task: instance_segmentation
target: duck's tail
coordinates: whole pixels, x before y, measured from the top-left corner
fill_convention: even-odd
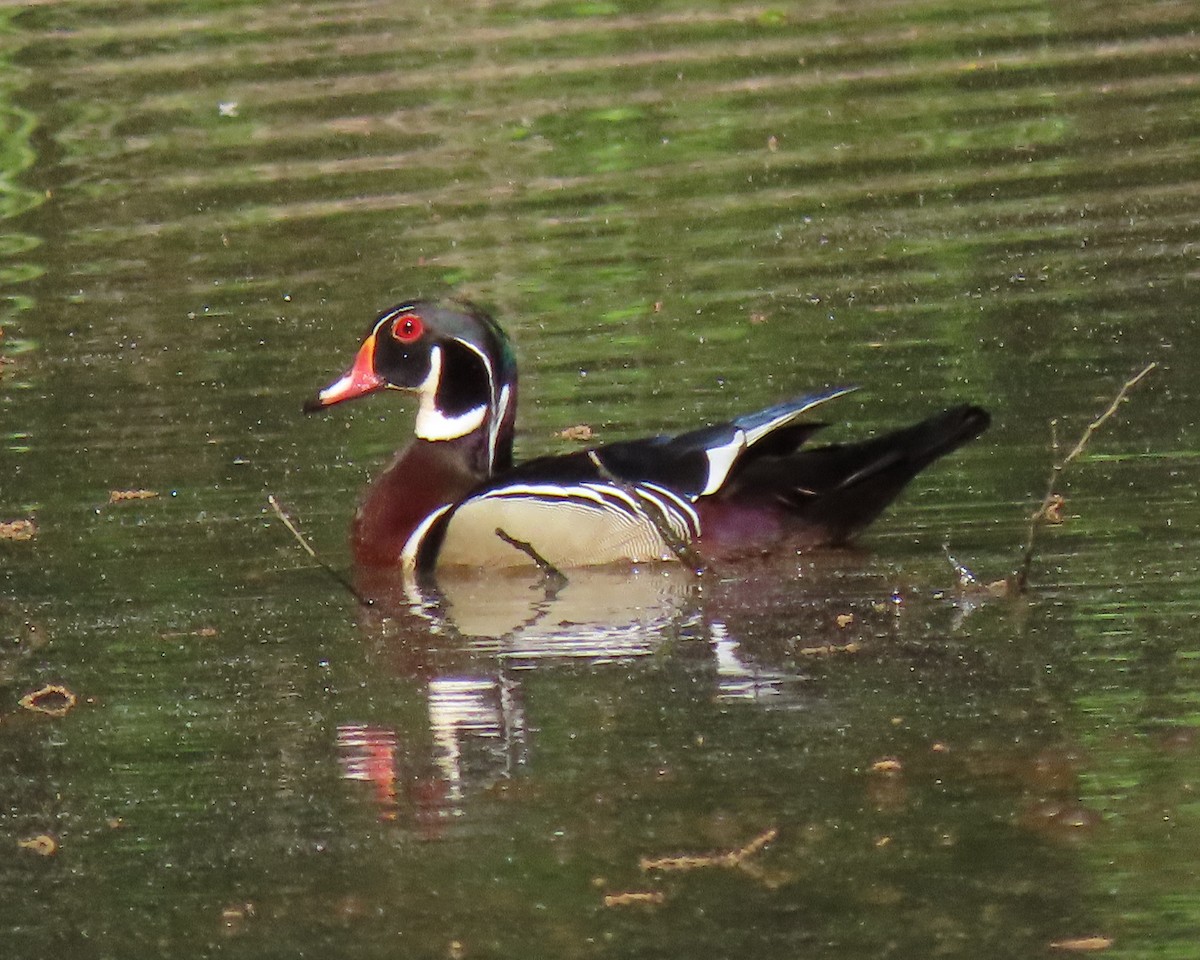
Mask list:
[[[737,473],[721,496],[729,502],[751,507],[754,502],[782,507],[800,529],[802,538],[809,543],[840,544],[847,542],[874,519],[896,498],[909,481],[929,464],[980,435],[990,424],[990,415],[978,406],[962,405],[943,411],[914,425],[866,441],[808,449],[755,459]]]

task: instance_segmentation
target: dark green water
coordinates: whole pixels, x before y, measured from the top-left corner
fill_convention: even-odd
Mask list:
[[[1200,725],[1196,294],[1200,267],[1200,11],[1186,3],[464,3],[63,3],[0,10],[0,521],[33,520],[33,539],[0,542],[0,949],[3,957],[1021,957],[1057,954],[1052,943],[1101,936],[1108,957],[1193,957],[1200,920]],[[288,505],[325,560],[346,566],[345,531],[358,490],[411,428],[411,408],[387,397],[306,420],[299,404],[341,368],[375,311],[403,297],[454,293],[485,301],[506,321],[522,361],[521,456],[574,448],[557,431],[586,422],[602,441],[715,421],[830,382],[863,385],[829,412],[832,435],[858,438],[964,399],[989,406],[996,422],[985,438],[924,475],[854,551],[690,580],[658,574],[577,576],[553,604],[521,582],[460,585],[424,616],[362,610],[303,554],[266,506],[269,493]],[[989,581],[1012,571],[1053,459],[1051,419],[1064,452],[1131,374],[1159,363],[1064,476],[1067,523],[1042,534],[1027,596],[988,601],[958,593],[942,544]],[[66,685],[80,702],[58,719],[21,709],[19,698],[47,683]],[[641,857],[699,856],[687,870],[642,870]],[[605,905],[625,891],[662,895],[653,904]],[[18,843],[45,834],[58,846],[44,858]],[[775,839],[755,852],[731,855],[770,829]],[[112,490],[159,496],[109,504]]]

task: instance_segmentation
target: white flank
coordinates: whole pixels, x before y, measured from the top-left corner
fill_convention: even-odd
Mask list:
[[[626,488],[602,482],[585,482],[567,485],[553,484],[511,484],[479,495],[477,500],[502,499],[564,500],[586,509],[614,510],[623,505],[627,513],[637,518],[646,518],[647,503],[651,505],[682,539],[689,539],[698,535],[700,526],[698,515],[687,501],[664,487],[646,482],[631,484]]]
[[[640,484],[625,488],[599,482],[567,484],[512,484],[471,497],[457,506],[449,520],[438,563],[480,569],[533,566],[530,554],[513,546],[512,540],[532,545],[541,557],[560,569],[625,562],[678,561],[669,539],[691,540],[695,532],[692,509],[670,492]],[[496,534],[499,529],[511,540]]]

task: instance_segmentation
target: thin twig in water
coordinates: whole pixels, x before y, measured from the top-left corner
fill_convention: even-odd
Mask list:
[[[319,557],[284,511],[273,494],[268,494],[267,500],[276,515],[311,559],[351,593],[354,598],[363,606],[372,606],[374,601],[363,596],[348,579],[333,568]]]
[[[719,867],[728,868],[740,866],[749,858],[753,856],[778,837],[778,828],[771,827],[761,833],[743,846],[733,850],[706,854],[659,857],[652,858],[643,856],[638,862],[643,871],[669,871],[690,870],[709,867]]]
[[[697,576],[704,574],[708,568],[704,560],[692,546],[676,534],[669,524],[665,516],[643,506],[638,511],[653,526],[663,542],[672,552],[680,562],[686,566]],[[595,450],[589,450],[588,457],[602,478],[618,487],[632,499],[635,504],[643,504],[643,499],[632,484],[615,475],[603,464]]]
[[[531,543],[513,537],[499,527],[494,530],[496,536],[509,545],[528,556],[555,589],[565,585],[569,582],[567,577],[555,566],[538,552]]]
[[[1133,388],[1159,365],[1152,361],[1138,373],[1124,383],[1106,410],[1088,425],[1075,445],[1065,457],[1053,465],[1047,484],[1046,493],[1038,507],[1030,517],[1022,563],[1016,577],[1016,587],[1020,592],[1026,588],[1034,554],[1036,532],[1039,525],[1049,522],[1050,511],[1057,500],[1056,485],[1066,467],[1083,453],[1092,437],[1105,422],[1112,417]],[[1058,438],[1052,420],[1052,434],[1054,447],[1057,452]]]

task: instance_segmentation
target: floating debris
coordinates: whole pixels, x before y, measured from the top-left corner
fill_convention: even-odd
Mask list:
[[[866,793],[875,807],[881,810],[896,810],[905,806],[908,798],[908,788],[903,772],[903,766],[899,760],[894,758],[882,758],[872,764],[868,771],[869,777],[866,783]]]
[[[156,491],[144,489],[128,489],[126,490],[115,490],[110,492],[108,503],[113,504],[124,502],[158,498],[160,494]]]
[[[1090,937],[1072,938],[1051,942],[1050,949],[1073,952],[1094,952],[1106,950],[1113,945],[1113,938],[1101,936],[1088,936]]]
[[[48,834],[40,834],[32,837],[21,839],[17,841],[18,848],[30,851],[40,856],[47,857],[56,854],[59,848],[57,840]]]
[[[33,540],[37,531],[34,521],[27,519],[7,521],[0,521],[0,540],[5,540],[17,542]]]
[[[1050,525],[1060,525],[1064,523],[1066,518],[1063,512],[1066,504],[1065,496],[1055,493],[1040,507],[1040,518]]]
[[[229,904],[222,908],[220,915],[220,928],[222,933],[228,937],[242,933],[248,922],[256,916],[256,906],[251,902]]]
[[[840,645],[827,644],[818,646],[801,648],[796,651],[796,655],[805,657],[826,656],[837,654],[855,654],[860,651],[861,645],[855,641]]]
[[[1114,415],[1133,388],[1159,366],[1156,361],[1148,364],[1138,373],[1125,382],[1107,408],[1086,427],[1078,441],[1066,456],[1052,465],[1044,497],[1029,519],[1026,541],[1020,567],[1014,576],[1013,585],[1017,593],[1027,589],[1035,552],[1035,538],[1040,524],[1050,524],[1061,522],[1063,499],[1055,490],[1057,483],[1068,466],[1085,451],[1093,435]],[[1057,421],[1051,421],[1052,435],[1052,447],[1056,452],[1058,448],[1056,425]]]
[[[1079,802],[1050,799],[1035,802],[1026,807],[1019,816],[1019,822],[1023,826],[1048,836],[1060,839],[1076,839],[1092,833],[1104,822],[1100,813]]]
[[[210,638],[218,636],[218,630],[214,627],[203,627],[188,631],[171,631],[161,634],[160,638],[165,640],[170,639],[177,639],[187,637]]]
[[[730,868],[739,866],[746,860],[760,851],[778,836],[778,830],[773,827],[764,831],[742,847],[734,850],[707,854],[652,858],[642,857],[639,861],[639,865],[643,871],[658,870],[662,871],[689,870],[712,867]]]
[[[53,684],[47,685],[36,691],[27,694],[19,700],[19,705],[27,710],[38,712],[54,717],[63,717],[77,704],[77,696],[67,688],[60,685]]]
[[[642,904],[647,905],[660,905],[665,902],[665,895],[659,891],[630,891],[621,893],[605,895],[603,902],[605,907],[616,907]]]
[[[267,499],[268,503],[278,518],[292,535],[304,551],[327,573],[356,599],[361,606],[368,607],[373,605],[374,600],[365,596],[358,591],[351,581],[337,571],[327,563],[318,557],[314,550],[301,533],[295,524],[289,517],[273,494],[268,494]]]
[[[587,442],[593,439],[594,433],[592,428],[586,424],[578,424],[564,429],[558,432],[556,436],[560,439],[577,442]]]

